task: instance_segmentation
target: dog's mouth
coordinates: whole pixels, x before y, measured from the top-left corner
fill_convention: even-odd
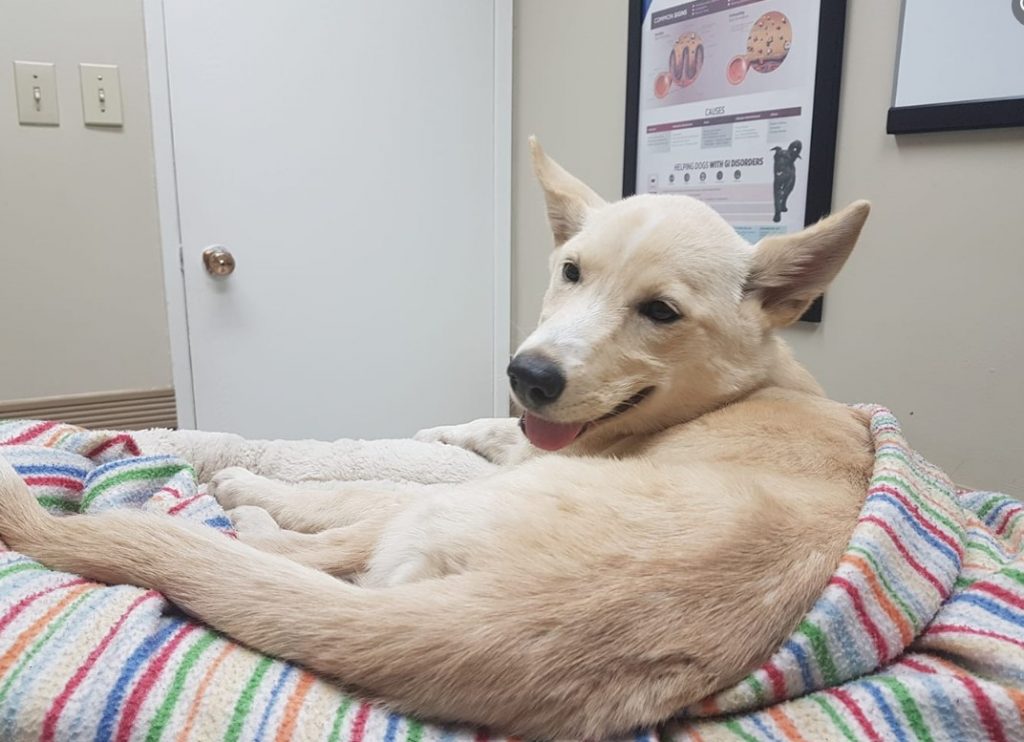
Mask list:
[[[559,423],[548,421],[528,411],[520,418],[520,428],[533,445],[545,451],[557,451],[569,445],[595,426],[626,413],[643,402],[654,390],[654,386],[646,388],[619,404],[613,410],[598,418],[584,423]]]

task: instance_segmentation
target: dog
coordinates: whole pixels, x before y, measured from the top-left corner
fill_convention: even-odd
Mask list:
[[[774,167],[773,196],[775,212],[773,218],[773,222],[777,223],[781,221],[781,214],[788,211],[788,198],[794,189],[796,181],[796,160],[800,159],[803,145],[801,141],[795,140],[785,149],[777,146],[772,148],[774,155]]]
[[[511,386],[523,416],[427,430],[418,437],[465,447],[504,465],[488,478],[439,488],[428,494],[349,483],[328,491],[270,481],[236,468],[219,472],[208,488],[234,516],[240,540],[153,514],[123,511],[55,518],[42,509],[9,465],[0,465],[0,536],[10,547],[61,571],[159,590],[186,612],[251,648],[298,663],[416,716],[471,723],[533,738],[601,738],[656,724],[709,694],[737,682],[772,654],[812,605],[837,565],[866,495],[873,454],[864,413],[829,400],[774,332],[796,321],[836,275],[854,246],[870,208],[860,201],[798,234],[771,236],[752,248],[711,208],[686,196],[647,194],[608,204],[531,142],[535,170],[545,194],[555,245],[540,322],[508,366]]]

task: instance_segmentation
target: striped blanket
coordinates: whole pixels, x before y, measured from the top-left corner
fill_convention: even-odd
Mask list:
[[[635,739],[696,740],[1023,740],[1024,728],[1024,505],[1006,496],[981,492],[958,493],[949,479],[910,450],[890,412],[871,407],[876,460],[870,492],[843,559],[815,606],[771,660],[736,686],[714,694],[659,729],[638,732]],[[295,666],[256,654],[181,615],[157,593],[127,586],[107,586],[51,571],[15,552],[0,552],[0,740],[176,740],[337,740],[417,742],[487,739],[488,732],[425,724],[352,697]],[[140,508],[190,520],[230,533],[230,522],[215,501],[201,492],[189,463],[170,456],[141,454],[132,436],[88,431],[57,423],[18,421],[0,424],[0,454],[10,460],[41,502],[52,511],[94,513],[113,508]]]

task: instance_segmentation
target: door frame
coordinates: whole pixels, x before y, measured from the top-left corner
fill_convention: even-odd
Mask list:
[[[172,123],[163,0],[143,0],[143,5],[158,212],[166,305],[178,426],[185,429],[196,428],[196,413],[182,242]],[[494,132],[494,235],[493,246],[494,284],[492,371],[492,414],[497,417],[509,416],[509,392],[504,377],[511,350],[511,250],[513,47],[513,0],[491,0],[493,7],[494,58],[492,62],[494,86],[493,108]]]

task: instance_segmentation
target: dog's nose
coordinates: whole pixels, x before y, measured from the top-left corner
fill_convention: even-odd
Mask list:
[[[529,354],[522,354],[514,357],[507,369],[511,388],[525,405],[532,407],[541,407],[557,400],[566,386],[566,378],[558,365],[544,356]]]

